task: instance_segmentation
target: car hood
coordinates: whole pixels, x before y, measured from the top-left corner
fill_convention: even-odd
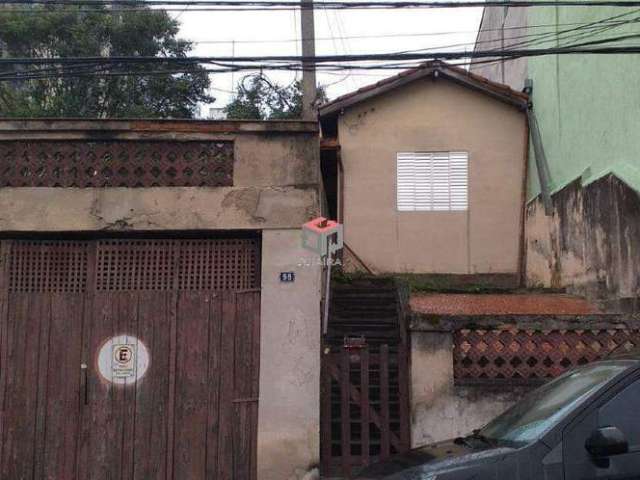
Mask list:
[[[474,466],[486,466],[500,460],[506,455],[513,452],[514,448],[498,447],[477,449],[450,440],[426,446],[395,457],[389,461],[370,466],[357,477],[360,480],[426,480],[435,474],[441,475],[458,471],[464,475],[463,470],[469,470],[469,474],[475,471]],[[454,478],[466,478],[464,476]]]

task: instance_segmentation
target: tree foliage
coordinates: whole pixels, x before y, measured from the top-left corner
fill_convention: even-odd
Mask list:
[[[302,117],[302,86],[301,81],[295,81],[290,85],[284,87],[270,80],[265,75],[247,75],[238,83],[234,99],[224,108],[229,119],[262,120],[296,119]],[[324,90],[321,86],[318,90],[318,103],[326,102],[326,95]]]
[[[210,102],[214,100],[207,93],[210,83],[209,76],[203,68],[195,65],[188,73],[172,74],[160,74],[150,73],[170,69],[168,64],[158,63],[127,66],[116,75],[106,69],[102,75],[72,76],[53,75],[45,79],[0,82],[0,115],[14,117],[88,117],[92,118],[143,117],[191,118],[196,114],[199,102]],[[34,6],[13,11],[10,7],[0,8],[0,46],[5,56],[30,58],[116,56],[148,56],[178,58],[186,57],[193,47],[191,43],[177,39],[179,24],[165,12],[160,10],[110,11],[103,7],[92,6],[90,11],[66,6]],[[147,75],[130,75],[131,72],[147,72]],[[11,68],[4,68],[1,73],[11,72]],[[23,71],[34,67],[20,67]]]

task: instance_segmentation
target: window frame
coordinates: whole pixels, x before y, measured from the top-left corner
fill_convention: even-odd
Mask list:
[[[397,213],[426,212],[459,213],[469,212],[470,208],[469,202],[470,192],[469,180],[470,176],[470,154],[468,150],[459,149],[446,151],[396,151],[395,176],[395,209]],[[434,191],[435,175],[442,175],[442,171],[434,173],[434,168],[443,168],[434,164],[438,160],[442,161],[445,155],[447,159],[446,189],[441,184],[439,193]],[[411,184],[402,184],[405,196],[407,190],[413,190],[410,209],[405,206],[408,201],[401,201],[401,179],[403,175],[411,175]],[[419,205],[416,199],[416,187],[421,182],[416,179],[419,174],[423,175],[423,191],[417,195],[430,197],[421,201],[424,205]],[[416,173],[415,162],[423,159],[428,165],[423,172]],[[463,157],[464,165],[455,165],[452,171],[452,163],[457,157]],[[401,164],[402,160],[412,160],[414,165],[410,166]],[[446,200],[447,205],[444,209],[442,196],[447,189]],[[406,169],[414,169],[411,173],[406,173]],[[460,178],[464,174],[464,183]],[[452,187],[458,190],[452,192]],[[424,193],[428,187],[429,193]],[[436,193],[441,197],[436,199]],[[429,170],[428,175],[425,170]]]

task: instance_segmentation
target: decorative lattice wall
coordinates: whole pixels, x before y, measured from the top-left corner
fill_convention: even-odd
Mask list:
[[[11,253],[8,257],[8,287],[10,292],[49,292],[56,293],[85,292],[88,283],[89,243],[81,241],[19,241],[12,245]]]
[[[126,239],[79,241],[54,240],[12,241],[3,248],[8,248],[8,288],[10,292],[38,293],[86,292],[94,289],[98,291],[121,291],[196,290],[211,291],[256,289],[260,287],[260,240],[252,238],[224,238],[218,239]]]
[[[232,142],[117,141],[101,141],[97,142],[79,141],[10,141],[0,143],[0,187],[143,187],[166,186],[233,186],[233,175],[234,146]]]
[[[599,359],[614,351],[629,350],[640,345],[640,330],[613,329],[609,330],[545,330],[507,329],[484,330],[462,329],[454,332],[454,382],[459,385],[482,384],[535,384],[556,376],[573,367]]]

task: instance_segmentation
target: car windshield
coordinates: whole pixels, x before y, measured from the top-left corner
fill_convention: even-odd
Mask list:
[[[590,395],[601,388],[611,379],[629,367],[632,362],[622,361],[613,361],[609,362],[600,362],[576,368],[566,373],[532,392],[501,415],[496,418],[479,431],[478,434],[497,443],[518,447],[526,445],[537,439],[558,423],[563,418],[577,407]]]

